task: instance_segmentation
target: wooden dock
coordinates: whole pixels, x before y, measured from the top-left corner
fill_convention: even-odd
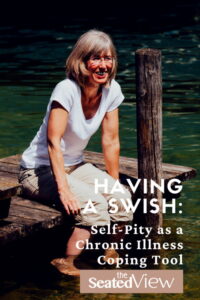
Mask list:
[[[18,182],[19,164],[21,154],[0,159],[0,206],[2,207],[11,200],[10,205],[9,213],[7,217],[1,216],[0,223],[0,246],[3,246],[15,241],[19,240],[42,231],[62,225],[64,221],[61,212],[49,207],[19,196],[20,194],[21,186]],[[196,176],[196,170],[193,168],[162,163],[163,177],[167,180],[174,178],[178,178],[182,181],[188,180]],[[122,181],[128,177],[134,181],[138,178],[137,171],[137,159],[124,157],[120,157],[120,174]],[[101,169],[105,169],[103,155],[100,153],[85,151],[85,161],[95,164],[97,166]]]

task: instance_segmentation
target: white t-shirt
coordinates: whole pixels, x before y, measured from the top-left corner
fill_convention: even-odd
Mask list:
[[[47,141],[47,125],[52,101],[54,100],[58,102],[69,112],[66,130],[61,141],[61,147],[64,159],[64,165],[67,166],[75,165],[83,161],[83,151],[86,147],[90,138],[98,129],[106,113],[115,109],[120,105],[124,98],[119,84],[113,79],[109,87],[103,87],[102,96],[98,110],[92,118],[86,120],[82,107],[81,100],[81,90],[79,86],[76,82],[69,79],[65,79],[57,84],[52,93],[43,122],[34,138],[27,149],[23,152],[22,156],[21,165],[26,168],[35,168],[42,165],[50,165]]]

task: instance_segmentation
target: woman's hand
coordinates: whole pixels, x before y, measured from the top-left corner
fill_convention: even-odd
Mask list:
[[[59,196],[62,203],[67,213],[68,214],[70,215],[72,213],[74,215],[79,213],[80,211],[80,205],[78,200],[74,194],[69,190],[68,191],[64,190],[63,191],[59,191]]]

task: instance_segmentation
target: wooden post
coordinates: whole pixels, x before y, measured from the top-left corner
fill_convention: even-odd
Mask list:
[[[140,197],[147,198],[148,204],[148,209],[151,207],[149,203],[152,198],[156,198],[159,202],[160,210],[158,214],[147,213],[142,216],[142,223],[147,226],[151,226],[155,229],[162,224],[162,215],[161,211],[162,205],[162,196],[161,192],[156,190],[155,194],[151,194],[149,188],[151,179],[160,184],[162,176],[162,91],[161,58],[161,51],[154,49],[140,49],[136,51],[136,89],[137,111],[137,135],[138,157],[138,178],[147,179],[148,187],[148,191],[145,195],[143,188],[143,179],[142,182],[140,192]]]

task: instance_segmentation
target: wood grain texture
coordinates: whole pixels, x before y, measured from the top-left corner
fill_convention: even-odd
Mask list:
[[[19,171],[19,164],[21,157],[20,153],[17,155],[11,156],[4,158],[0,159],[0,178],[10,180],[14,186],[19,184],[17,179]],[[190,179],[196,176],[196,170],[193,168],[182,166],[165,163],[162,163],[163,177],[164,179],[178,178],[183,181]],[[120,156],[120,173],[125,174],[136,179],[138,178],[137,164],[137,159],[128,157]],[[86,162],[95,163],[100,169],[105,169],[105,165],[103,155],[104,154],[96,152],[88,151],[84,151],[84,158]],[[1,192],[1,187],[0,190]]]
[[[26,237],[34,234],[41,231],[53,228],[62,224],[64,219],[62,215],[59,211],[36,202],[21,198],[16,196],[11,200],[11,204],[10,208],[9,215],[6,219],[0,221],[0,246],[3,246],[9,243]]]
[[[153,195],[150,192],[150,179],[160,184],[162,177],[163,179],[162,170],[162,85],[161,62],[161,51],[154,49],[140,49],[136,51],[136,83],[137,131],[138,170],[138,174],[139,178],[148,180],[148,191],[145,196],[143,192],[143,182],[141,182],[140,189],[140,198],[148,198],[148,206],[150,211],[150,201],[152,198],[156,198],[160,207],[160,211],[156,214],[149,214],[143,215],[143,225],[151,226],[155,228],[162,225],[162,195],[160,191],[156,190]]]

